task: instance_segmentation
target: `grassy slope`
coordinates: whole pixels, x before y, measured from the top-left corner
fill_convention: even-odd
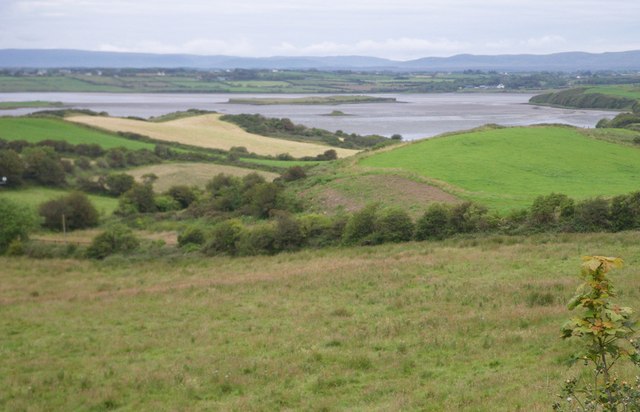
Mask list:
[[[56,119],[35,118],[27,117],[0,117],[0,138],[8,140],[25,140],[31,142],[38,142],[44,140],[64,140],[72,144],[98,144],[104,148],[124,147],[134,150],[145,148],[153,150],[154,146],[153,144],[131,140],[116,136],[110,133],[90,129],[86,127]]]
[[[143,175],[152,173],[158,176],[158,180],[154,183],[154,190],[158,192],[165,191],[174,185],[193,185],[204,187],[209,180],[214,176],[220,173],[237,176],[244,176],[251,173],[257,173],[263,176],[268,180],[272,180],[279,176],[278,174],[232,166],[200,163],[166,163],[164,164],[152,165],[128,170],[126,173],[131,175],[140,180]]]
[[[6,110],[22,108],[30,108],[53,107],[61,107],[64,105],[60,102],[40,101],[15,101],[13,102],[0,102],[0,110]]]
[[[609,196],[638,190],[640,178],[640,150],[585,137],[574,129],[563,127],[517,127],[473,132],[427,140],[408,145],[363,159],[361,165],[380,168],[402,168],[441,181],[458,188],[462,197],[474,200],[499,210],[528,206],[537,195],[560,192],[579,199],[599,195]]]
[[[610,86],[601,86],[591,87],[586,90],[585,89],[585,93],[599,93],[603,94],[635,99],[640,100],[640,88],[636,85],[622,85],[618,86],[612,85]]]
[[[120,406],[127,410],[348,410],[548,411],[564,379],[577,373],[564,365],[576,347],[558,338],[560,325],[571,316],[565,305],[579,282],[577,275],[582,254],[619,255],[627,260],[627,267],[612,276],[622,292],[619,303],[636,305],[640,296],[640,280],[635,274],[640,266],[639,233],[543,236],[522,239],[498,237],[442,243],[417,243],[287,254],[273,257],[156,259],[137,263],[115,258],[105,262],[0,258],[0,334],[2,338],[0,370],[0,409],[102,410]]]
[[[39,187],[32,187],[30,188],[15,190],[9,190],[5,188],[0,188],[0,197],[5,197],[16,202],[29,206],[35,210],[40,204],[58,197],[63,196],[69,192],[63,189],[59,189]],[[118,207],[118,199],[103,196],[87,195],[99,212],[104,215],[109,215]]]
[[[211,114],[207,115],[187,117],[172,121],[158,123],[119,118],[83,116],[70,117],[69,120],[113,131],[126,131],[145,135],[158,140],[170,141],[209,148],[215,148],[227,150],[235,146],[244,146],[251,152],[266,155],[273,155],[288,153],[295,157],[314,156],[332,148],[328,146],[265,137],[248,133],[236,125],[218,120],[221,115]],[[347,156],[357,153],[353,150],[334,148],[339,156]]]

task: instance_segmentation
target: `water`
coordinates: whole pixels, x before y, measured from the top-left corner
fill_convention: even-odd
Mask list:
[[[613,118],[616,113],[609,111],[555,108],[534,106],[527,103],[532,94],[501,93],[394,94],[376,94],[375,96],[396,98],[399,103],[371,103],[336,105],[283,105],[263,106],[228,104],[228,99],[234,97],[302,97],[302,95],[248,94],[144,94],[99,93],[0,93],[0,101],[28,101],[35,100],[60,101],[69,107],[103,111],[115,116],[133,116],[146,118],[192,108],[208,110],[231,114],[250,113],[259,113],[268,117],[287,117],[296,123],[333,131],[340,130],[349,133],[390,135],[401,134],[406,141],[433,136],[446,132],[468,129],[489,123],[495,123],[507,126],[527,125],[545,123],[560,123],[583,127],[593,127],[602,118]],[[0,115],[22,115],[42,109],[0,110]],[[350,116],[325,116],[334,110],[340,110]]]

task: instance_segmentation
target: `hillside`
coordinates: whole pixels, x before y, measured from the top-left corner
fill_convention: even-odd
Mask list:
[[[311,56],[287,57],[246,58],[231,56],[217,56],[105,52],[74,50],[0,49],[0,68],[58,68],[62,67],[83,68],[136,68],[151,67],[156,68],[245,69],[316,69],[333,70],[337,69],[410,71],[415,70],[431,71],[496,70],[519,71],[565,71],[588,70],[627,70],[640,69],[640,51],[633,51],[601,53],[568,52],[543,55],[476,55],[462,54],[449,57],[428,57],[407,61],[399,61],[363,56],[333,56],[315,57]]]
[[[640,88],[636,85],[626,85],[622,86],[606,86],[582,87],[542,94],[534,96],[530,99],[530,103],[544,105],[573,108],[594,109],[623,110],[630,110],[634,108],[640,100]]]
[[[638,190],[637,183],[640,179],[640,150],[587,137],[574,128],[566,127],[545,126],[538,127],[491,128],[421,141],[364,158],[357,165],[384,170],[405,170],[433,180],[435,184],[463,198],[473,200],[497,210],[505,210],[529,206],[536,196],[557,192],[579,199],[602,195],[609,196]]]
[[[218,120],[221,115],[213,114],[189,117],[158,123],[122,118],[90,116],[73,116],[66,119],[70,121],[116,132],[126,132],[139,134],[158,140],[179,143],[207,148],[228,150],[234,147],[246,147],[248,151],[263,155],[275,155],[287,153],[294,157],[315,156],[333,148],[329,146],[271,138],[248,133],[236,125]],[[353,150],[336,148],[339,157],[354,155],[357,151]]]

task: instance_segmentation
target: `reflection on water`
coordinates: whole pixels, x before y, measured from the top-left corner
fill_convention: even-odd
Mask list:
[[[141,94],[87,93],[0,93],[0,101],[28,101],[37,100],[60,101],[71,107],[103,111],[115,116],[132,116],[148,118],[176,111],[194,108],[233,114],[246,113],[259,113],[269,117],[288,117],[297,123],[332,130],[341,130],[348,133],[390,135],[397,133],[409,140],[437,135],[445,132],[468,129],[489,123],[495,123],[508,126],[547,123],[560,123],[583,127],[593,127],[603,117],[612,118],[617,113],[608,111],[551,108],[527,105],[531,94],[499,93],[439,94],[379,94],[374,96],[394,97],[401,103],[369,103],[340,105],[338,109],[350,116],[325,116],[338,107],[329,105],[284,105],[262,106],[227,104],[229,97],[301,97],[301,95],[241,94]],[[38,111],[33,109],[1,110],[0,115],[20,115]]]

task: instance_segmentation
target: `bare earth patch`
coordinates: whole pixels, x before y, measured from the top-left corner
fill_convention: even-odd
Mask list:
[[[411,209],[411,205],[422,210],[425,205],[436,202],[447,203],[459,203],[460,199],[436,187],[398,176],[388,175],[368,175],[336,180],[319,194],[318,199],[324,209],[331,211],[340,208],[350,211],[358,210],[364,206],[373,199],[387,205],[392,205]]]

